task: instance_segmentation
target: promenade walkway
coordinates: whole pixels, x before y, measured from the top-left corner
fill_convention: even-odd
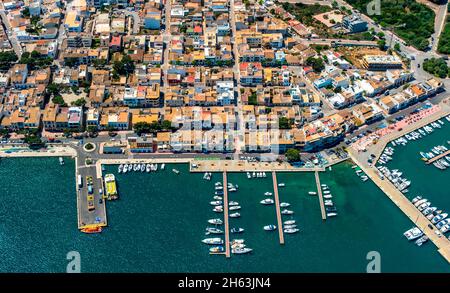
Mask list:
[[[282,218],[281,214],[279,196],[278,189],[278,185],[277,181],[276,172],[274,171],[273,170],[272,174],[274,190],[275,205],[276,209],[277,221],[279,236],[279,240],[280,244],[284,244],[284,236],[282,222]]]
[[[324,203],[323,197],[320,180],[319,174],[316,170],[315,174],[315,178],[317,189],[319,200],[321,212],[322,220],[326,220],[326,215]]]

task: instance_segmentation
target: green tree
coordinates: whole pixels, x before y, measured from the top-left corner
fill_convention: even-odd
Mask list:
[[[291,148],[287,150],[285,155],[288,162],[296,162],[300,161],[300,154],[299,150],[292,148]]]
[[[113,67],[114,72],[118,74],[119,75],[127,75],[133,72],[135,68],[134,62],[132,60],[128,55],[124,55],[120,61],[118,61],[114,62]]]
[[[12,67],[13,63],[17,61],[18,59],[18,58],[14,51],[7,51],[3,52],[0,52],[0,71],[7,71]]]
[[[325,67],[324,63],[322,58],[318,57],[317,58],[313,57],[308,57],[306,61],[306,63],[307,65],[312,67],[315,72],[318,73],[322,71]]]
[[[61,106],[66,106],[66,104],[62,96],[61,95],[57,95],[53,97],[52,102],[55,104],[57,104]]]
[[[292,127],[293,121],[285,117],[280,117],[279,120],[279,129],[291,129]]]
[[[71,103],[74,106],[79,106],[77,107],[84,106],[86,104],[86,100],[84,98],[80,98],[76,100]]]

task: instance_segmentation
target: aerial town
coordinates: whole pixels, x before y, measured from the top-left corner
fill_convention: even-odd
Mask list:
[[[271,223],[261,223],[259,230],[278,235],[277,242],[284,246],[286,236],[300,232],[290,202],[280,200],[293,187],[291,202],[295,202],[301,192],[308,198],[318,198],[319,222],[332,221],[338,214],[330,189],[340,185],[326,176],[336,164],[346,164],[360,184],[370,179],[373,189],[365,194],[384,193],[415,225],[402,235],[419,246],[430,240],[444,259],[450,263],[450,239],[443,234],[450,231],[448,214],[433,206],[415,186],[409,176],[423,171],[405,172],[392,165],[394,150],[439,131],[448,136],[411,152],[403,163],[415,156],[413,171],[422,168],[438,172],[428,178],[437,180],[450,165],[450,142],[446,128],[450,122],[449,74],[450,22],[448,4],[424,0],[388,1],[382,13],[371,17],[364,9],[365,0],[25,0],[2,0],[0,5],[0,156],[2,160],[11,157],[58,157],[60,166],[64,166],[66,157],[73,157],[75,168],[78,229],[87,234],[99,233],[108,225],[105,201],[120,199],[116,178],[126,173],[165,174],[152,181],[138,180],[140,193],[148,182],[148,196],[178,195],[179,190],[159,191],[180,184],[188,196],[196,195],[188,204],[195,203],[208,188],[196,183],[190,184],[184,176],[202,173],[205,185],[215,176],[213,211],[221,217],[209,219],[205,234],[224,234],[224,238],[208,237],[202,240],[211,253],[227,256],[252,252],[243,239],[229,239],[245,229],[229,225],[241,216],[239,202],[230,199],[238,189],[236,174],[253,182],[264,182],[253,187],[266,197],[258,202],[262,205],[275,207]],[[343,191],[357,186],[354,182],[341,184],[336,190],[344,196],[361,192]],[[391,23],[392,10],[403,8],[408,6],[399,23]],[[312,175],[288,180],[287,173]],[[119,182],[121,192],[134,183]],[[161,226],[184,213],[184,207]],[[436,187],[436,194],[449,189]],[[163,210],[171,210],[177,202]],[[171,202],[163,200],[160,207]]]
[[[346,134],[360,127],[384,119],[392,114],[444,91],[444,87],[439,78],[418,76],[410,68],[411,57],[399,50],[386,50],[373,41],[323,39],[314,33],[314,29],[298,21],[294,15],[271,1],[247,2],[223,0],[207,1],[165,1],[87,0],[59,1],[32,0],[28,1],[2,1],[2,54],[15,54],[17,61],[5,61],[0,74],[1,94],[0,114],[2,134],[7,134],[10,141],[50,142],[69,137],[92,136],[102,131],[135,131],[126,142],[110,144],[106,151],[144,153],[175,152],[214,152],[223,153],[246,152],[274,152],[283,154],[291,148],[307,152],[320,150],[343,141]],[[337,8],[313,16],[314,20],[329,31],[335,31],[345,35],[369,32],[368,23],[356,12]]]

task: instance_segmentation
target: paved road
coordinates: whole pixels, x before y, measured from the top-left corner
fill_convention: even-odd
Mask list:
[[[2,22],[6,28],[7,32],[7,35],[12,47],[19,59],[20,59],[21,56],[23,52],[21,47],[14,32],[11,27],[6,14],[4,10],[3,9],[3,3],[0,11],[0,15]]]
[[[242,150],[245,150],[245,122],[243,112],[243,104],[241,96],[240,72],[239,67],[239,56],[238,49],[235,42],[233,42],[233,51],[235,62],[233,67],[233,71],[236,85],[237,85],[237,102],[236,100],[238,113],[237,120],[237,136],[235,139],[235,146],[236,150],[235,157],[242,153]],[[230,0],[230,22],[232,30],[232,38],[235,39],[237,35],[236,23],[235,14],[235,5],[234,0]]]

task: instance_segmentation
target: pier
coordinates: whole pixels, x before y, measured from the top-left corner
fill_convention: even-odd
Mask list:
[[[426,164],[430,164],[446,156],[446,155],[450,155],[450,150],[447,150],[447,151],[432,158],[426,161]]]
[[[100,189],[103,189],[103,181],[101,169],[99,170],[93,165],[82,165],[86,162],[79,157],[76,157],[76,176],[80,175],[82,177],[83,183],[81,188],[77,186],[77,207],[78,225],[78,229],[82,229],[83,227],[95,225],[103,227],[107,226],[106,201],[100,193]],[[90,211],[88,203],[88,194],[87,179],[88,175],[92,177],[93,201],[94,209]]]
[[[323,197],[320,180],[319,174],[316,170],[315,173],[315,178],[317,189],[319,200],[321,212],[322,220],[326,220],[326,215],[324,203]]]
[[[280,244],[284,244],[284,236],[282,223],[282,219],[281,215],[279,198],[278,189],[278,185],[275,171],[272,171],[273,184],[274,188],[274,194],[276,210],[277,219],[279,236],[279,240]]]
[[[230,256],[230,247],[229,226],[229,219],[228,212],[229,214],[228,207],[228,191],[227,174],[225,170],[223,173],[223,184],[224,196],[223,200],[224,206],[224,226],[225,232],[224,230],[225,236],[225,255],[228,259]]]
[[[439,230],[410,202],[408,198],[403,195],[389,180],[384,180],[379,177],[375,168],[369,166],[363,161],[358,158],[358,154],[353,149],[349,149],[349,155],[353,160],[361,169],[392,201],[417,227],[421,229],[434,244],[438,248],[438,252],[450,263],[450,240],[441,233],[439,235],[434,232]]]

